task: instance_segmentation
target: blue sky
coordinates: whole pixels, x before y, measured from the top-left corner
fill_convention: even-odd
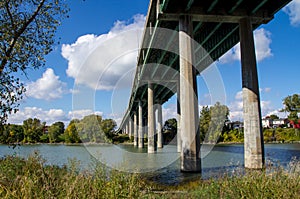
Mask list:
[[[46,57],[47,62],[45,67],[35,71],[28,71],[28,78],[21,76],[27,87],[26,99],[21,102],[20,110],[17,114],[10,116],[9,122],[18,124],[30,117],[36,117],[50,124],[57,121],[69,122],[73,118],[79,118],[92,113],[101,114],[105,118],[114,118],[119,123],[127,106],[136,62],[136,58],[149,1],[143,0],[112,0],[108,1],[98,0],[73,0],[68,2],[71,10],[70,17],[63,22],[57,33],[57,38],[61,38],[54,51]],[[279,12],[271,22],[258,28],[255,32],[259,79],[261,90],[261,103],[263,116],[275,113],[285,118],[286,114],[277,112],[282,108],[282,98],[299,92],[300,80],[299,76],[300,36],[300,0],[295,0]],[[231,110],[230,119],[235,120],[242,120],[241,81],[241,70],[238,44],[215,64],[222,78],[226,97],[226,104]],[[199,106],[210,105],[214,103],[206,83],[202,77],[198,77]],[[174,117],[176,111],[175,96],[163,106],[164,119]],[[125,47],[132,50],[126,51]]]

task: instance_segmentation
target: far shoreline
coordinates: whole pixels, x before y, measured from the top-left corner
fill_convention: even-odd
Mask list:
[[[33,145],[31,146],[38,145],[53,145],[62,146],[60,145],[69,146],[102,146],[117,145],[132,146],[134,145],[133,141],[132,143],[128,142],[120,143],[98,143],[94,142],[80,143],[44,143],[40,142],[36,143],[24,143],[21,142],[17,143],[11,143],[7,144],[3,143],[0,143],[0,145],[11,146],[22,146],[20,145],[28,146]],[[242,145],[245,143],[243,142],[221,142],[217,143],[203,143],[200,145]],[[264,144],[300,144],[300,141],[274,141],[272,142],[264,142]],[[147,143],[144,143],[145,146],[147,146]],[[175,144],[171,144],[175,146],[177,145]]]

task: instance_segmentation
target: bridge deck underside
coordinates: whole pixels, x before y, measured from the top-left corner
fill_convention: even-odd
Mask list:
[[[224,1],[216,0],[197,1],[193,0],[163,0],[156,2],[159,0],[152,0],[150,3],[143,40],[142,47],[139,54],[137,69],[134,81],[128,109],[123,121],[135,111],[137,111],[138,101],[142,101],[143,115],[145,118],[147,114],[147,81],[152,80],[154,84],[154,103],[158,103],[162,104],[170,99],[176,93],[178,76],[179,64],[179,52],[169,52],[168,49],[178,45],[178,33],[179,25],[174,16],[186,14],[194,15],[196,20],[193,23],[193,33],[194,39],[206,52],[210,56],[204,56],[202,49],[195,49],[195,59],[194,66],[198,69],[198,74],[218,59],[230,49],[239,42],[239,23],[230,20],[235,20],[247,16],[260,19],[253,22],[253,31],[262,24],[269,22],[277,11],[287,4],[291,0],[228,0]],[[173,29],[175,33],[169,35],[165,35],[160,31],[156,30],[160,28]],[[163,50],[153,48],[161,43],[167,44]],[[222,16],[230,21],[229,22],[223,21]],[[197,18],[204,19],[201,21]],[[211,22],[215,18],[215,22]]]

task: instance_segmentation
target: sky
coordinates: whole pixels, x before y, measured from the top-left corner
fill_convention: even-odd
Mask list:
[[[46,56],[46,66],[37,70],[27,71],[27,77],[22,74],[21,79],[25,83],[27,90],[25,99],[21,101],[20,109],[18,113],[10,116],[8,122],[18,124],[29,118],[37,118],[49,125],[60,120],[66,124],[73,118],[80,119],[89,114],[98,114],[106,118],[114,118],[119,124],[128,104],[133,79],[135,72],[137,58],[149,2],[148,0],[67,0],[70,7],[69,18],[64,20],[58,30],[56,37],[59,41],[50,54]],[[299,75],[300,37],[300,0],[294,0],[277,13],[272,21],[257,28],[254,32],[260,89],[262,114],[264,117],[271,114],[276,114],[283,118],[289,113],[278,112],[283,108],[282,99],[287,96],[300,93],[299,89],[300,81]],[[231,121],[243,120],[242,107],[240,49],[237,44],[222,57],[214,63],[214,69],[220,75],[225,98],[224,103],[230,108],[230,117]],[[213,95],[217,92],[211,89],[211,82],[206,79],[212,69],[208,69],[197,78],[199,99],[199,107],[214,104]],[[163,105],[163,120],[176,117],[176,100],[175,96]]]

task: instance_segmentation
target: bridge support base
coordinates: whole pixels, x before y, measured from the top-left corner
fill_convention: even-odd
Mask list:
[[[138,124],[139,122],[138,129],[138,148],[144,148],[144,137],[143,132],[144,134],[143,129],[143,124],[142,109],[142,103],[140,100],[139,105],[139,119]]]
[[[177,152],[181,153],[182,149],[181,132],[180,127],[181,129],[181,122],[180,105],[180,80],[179,78],[177,85]]]
[[[134,116],[134,146],[137,147],[138,145],[138,136],[137,121],[137,114],[135,111]]]
[[[163,143],[162,128],[163,126],[162,121],[163,123],[162,118],[162,105],[160,104],[158,104],[157,113],[157,148],[163,148]]]
[[[179,21],[179,42],[180,64],[180,105],[181,119],[180,124],[182,145],[181,158],[181,172],[201,172],[200,146],[199,123],[198,100],[195,68],[193,66],[193,55],[194,55],[192,42],[193,34],[193,25],[191,17],[192,16],[182,15]]]
[[[157,149],[156,150],[155,135],[155,122],[154,105],[154,92],[153,85],[154,84],[150,83],[148,85],[148,153],[155,153]]]
[[[264,146],[262,130],[261,117],[260,97],[259,90],[257,70],[255,51],[253,35],[252,26],[251,22],[249,18],[245,18],[240,20],[240,37],[241,53],[242,75],[243,98],[244,128],[244,145],[245,167],[251,169],[262,169],[264,165]]]

